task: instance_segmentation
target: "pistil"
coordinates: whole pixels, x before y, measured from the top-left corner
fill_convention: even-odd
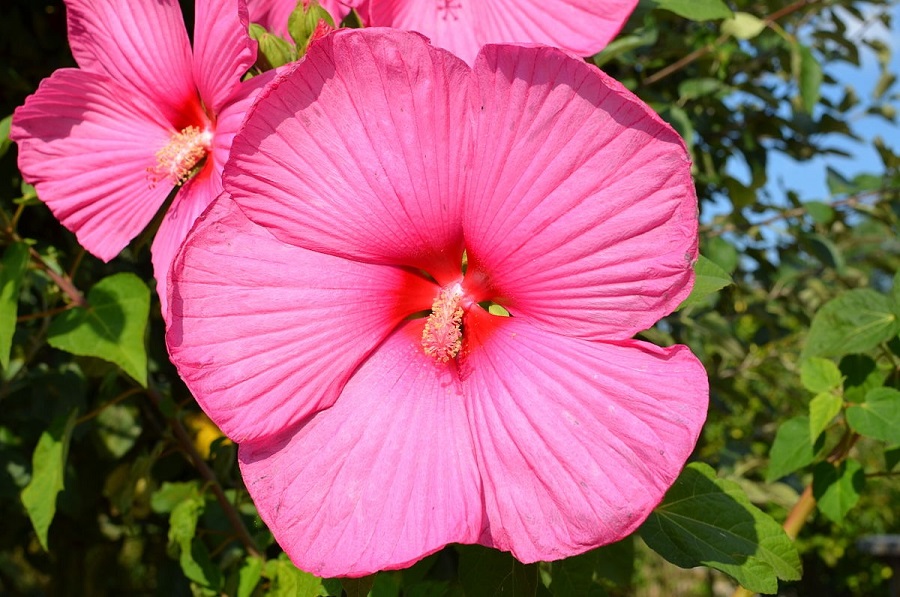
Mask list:
[[[439,362],[444,363],[457,356],[461,347],[462,337],[462,331],[461,327],[464,310],[461,304],[464,292],[460,284],[456,283],[449,287],[443,289],[435,299],[432,306],[432,311],[426,321],[422,336],[422,344],[424,352]]]

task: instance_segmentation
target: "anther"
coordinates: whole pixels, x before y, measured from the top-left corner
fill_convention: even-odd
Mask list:
[[[212,138],[212,133],[195,126],[189,126],[172,135],[170,142],[156,153],[157,162],[155,166],[147,169],[151,182],[155,184],[167,178],[171,180],[174,185],[182,184],[189,178],[197,164],[205,157],[211,148]]]
[[[422,335],[422,344],[424,352],[439,362],[443,363],[455,358],[461,348],[462,336],[461,324],[464,311],[461,305],[463,294],[462,287],[458,283],[443,289],[433,302],[431,313],[428,317]]]

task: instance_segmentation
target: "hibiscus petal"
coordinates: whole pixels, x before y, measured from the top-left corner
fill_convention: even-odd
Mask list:
[[[653,112],[619,84],[594,67],[554,49],[507,46],[487,46],[475,66],[483,105],[464,221],[469,263],[489,277],[494,293],[507,300],[509,310],[561,333],[588,338],[625,339],[648,327],[673,310],[689,293],[693,279],[692,264],[697,254],[697,205],[688,156],[679,136]]]
[[[82,246],[106,262],[116,256],[150,221],[171,190],[172,185],[165,181],[155,184],[149,180],[148,169],[156,164],[155,152],[167,144],[172,133],[162,114],[142,97],[127,92],[106,76],[77,69],[60,69],[42,82],[37,92],[15,111],[10,136],[19,146],[18,165],[25,179],[36,187],[38,194],[64,226],[74,232]]]
[[[366,17],[369,25],[394,27],[421,32],[430,38],[435,45],[448,49],[472,65],[481,46],[487,43],[515,42],[544,44],[562,48],[583,56],[591,55],[601,50],[619,31],[637,4],[637,0],[442,0],[426,2],[415,0],[381,0],[371,2]]]
[[[469,72],[465,64],[446,52],[432,48],[421,36],[404,32],[374,29],[338,31],[315,44],[304,59],[278,78],[261,94],[233,145],[231,161],[225,175],[225,187],[252,220],[270,229],[276,237],[299,246],[352,258],[422,267],[442,263],[458,272],[461,253],[460,205],[463,187],[463,169],[471,155]]]
[[[199,106],[193,81],[190,44],[184,24],[180,6],[176,0],[67,0],[68,34],[70,47],[77,63],[84,70],[108,76],[119,83],[128,95],[142,95],[160,108],[172,124],[179,130],[197,120]]]
[[[256,60],[256,43],[249,37],[247,8],[244,0],[197,0],[194,34],[194,52],[193,73],[200,95],[208,109],[217,114],[240,83],[241,78]]]
[[[481,542],[513,553],[521,561],[553,560],[571,556],[619,539],[634,531],[663,497],[693,449],[706,416],[709,386],[704,368],[685,346],[662,348],[632,340],[611,344],[562,337],[541,330],[524,321],[473,312],[467,320],[467,344],[462,381],[483,482],[489,531]]]
[[[297,5],[297,0],[247,0],[251,22],[257,23],[283,37],[289,40],[288,25],[289,17]],[[319,4],[332,16],[337,26],[349,12],[350,8],[337,0],[319,0]]]
[[[194,177],[184,184],[167,210],[153,241],[151,249],[154,274],[157,282],[157,292],[160,299],[162,313],[164,320],[169,321],[168,302],[168,274],[172,264],[194,223],[203,212],[221,192],[221,174],[215,172],[213,165],[209,164]]]
[[[242,444],[239,453],[242,475],[261,516],[281,546],[299,568],[323,577],[368,575],[380,570],[402,568],[452,542],[475,543],[482,531],[481,489],[458,379],[450,365],[438,365],[421,351],[422,319],[410,323],[386,340],[356,372],[333,407],[318,413],[296,431],[288,431],[279,438]]]
[[[200,217],[171,268],[168,306],[171,319],[166,341],[174,364],[203,409],[229,437],[238,442],[273,435],[332,404],[347,379],[363,359],[410,313],[427,308],[434,294],[434,284],[397,268],[363,264],[312,252],[280,242],[262,228],[251,223],[225,195]]]

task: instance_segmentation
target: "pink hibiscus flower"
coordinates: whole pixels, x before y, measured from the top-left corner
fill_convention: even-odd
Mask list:
[[[421,32],[430,38],[435,45],[448,49],[471,64],[481,46],[488,43],[540,43],[562,48],[582,56],[592,55],[602,50],[619,31],[637,5],[639,0],[347,0],[348,4],[356,8],[367,25],[392,27]]]
[[[247,0],[250,17],[250,21],[259,24],[269,30],[289,40],[289,35],[287,27],[289,17],[300,1],[308,2],[311,0]],[[320,5],[329,12],[337,26],[349,12],[350,8],[338,0],[318,0]]]
[[[222,190],[221,173],[233,139],[254,96],[268,77],[257,77],[242,85],[241,77],[255,61],[256,45],[248,36],[247,10],[243,0],[197,0],[193,52],[177,0],[66,0],[70,46],[79,68],[58,69],[14,113],[10,136],[19,146],[19,169],[62,224],[74,232],[85,249],[106,262],[114,257],[151,221],[174,187],[181,187],[167,211],[152,246],[153,263],[165,315],[166,271],[194,220]]]
[[[707,411],[708,385],[704,368],[685,346],[661,348],[631,338],[674,309],[690,292],[697,249],[697,205],[686,151],[678,135],[643,103],[601,71],[554,48],[487,45],[472,67],[413,33],[387,29],[341,30],[326,37],[264,91],[234,143],[225,178],[226,193],[199,219],[172,268],[172,321],[166,338],[174,364],[202,406],[227,435],[240,443],[240,469],[261,516],[298,567],[323,576],[358,575],[405,566],[449,543],[478,543],[510,551],[523,562],[563,558],[621,538],[634,530],[657,505],[691,453]]]

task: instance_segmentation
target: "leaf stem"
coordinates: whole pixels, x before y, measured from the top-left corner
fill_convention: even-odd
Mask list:
[[[146,389],[147,394],[153,402],[157,409],[167,420],[180,447],[188,456],[193,465],[208,484],[215,496],[229,522],[250,556],[263,557],[233,504],[228,499],[214,472],[207,464],[197,450],[186,429],[178,417],[166,417],[161,407],[162,397],[156,389],[151,386]]]

